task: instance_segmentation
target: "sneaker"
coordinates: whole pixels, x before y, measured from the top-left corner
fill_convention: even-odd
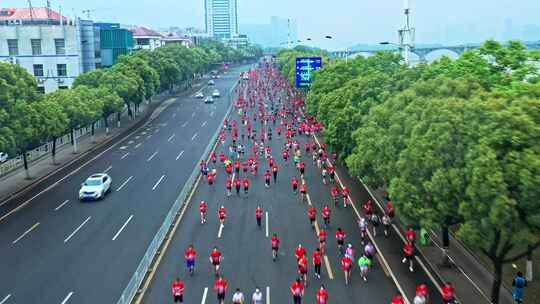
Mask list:
[[[406,263],[407,259],[405,258],[403,258],[402,261],[402,263]]]
[[[412,266],[409,267],[410,272],[413,272],[414,270]]]
[[[363,279],[366,283],[367,281],[367,277],[363,277]]]

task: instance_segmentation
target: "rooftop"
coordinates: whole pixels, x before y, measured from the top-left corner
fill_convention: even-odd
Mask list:
[[[46,7],[35,7],[31,9],[29,8],[0,8],[0,21],[20,20],[25,21],[46,21],[51,20],[59,22],[62,18],[66,23],[70,20],[66,17],[61,15],[57,12],[53,10]]]
[[[145,27],[136,27],[130,30],[133,34],[134,37],[159,37],[163,36],[161,34],[157,32],[152,30]]]

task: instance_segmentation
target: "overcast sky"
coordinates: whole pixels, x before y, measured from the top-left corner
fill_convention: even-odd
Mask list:
[[[403,0],[239,0],[239,24],[268,23],[270,16],[277,16],[297,19],[300,38],[313,38],[313,44],[326,48],[338,48],[359,43],[377,43],[381,41],[397,41],[397,28],[403,25]],[[519,38],[533,40],[540,40],[540,0],[410,0],[413,26],[417,28],[416,41],[420,43],[444,43],[477,42],[490,38],[502,39],[509,38]],[[204,0],[51,0],[52,7],[56,9],[61,5],[64,13],[71,16],[75,13],[82,16],[81,10],[91,9],[93,19],[154,27],[178,26],[182,27],[193,26],[204,28]],[[27,6],[27,0],[0,0],[0,6]],[[46,0],[32,0],[34,6],[45,6]],[[323,39],[324,35],[331,35],[335,37],[334,42]]]

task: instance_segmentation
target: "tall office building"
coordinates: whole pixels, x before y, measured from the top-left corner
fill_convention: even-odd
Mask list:
[[[205,0],[205,11],[206,31],[211,37],[222,39],[229,39],[239,35],[238,27],[237,4],[237,0]]]

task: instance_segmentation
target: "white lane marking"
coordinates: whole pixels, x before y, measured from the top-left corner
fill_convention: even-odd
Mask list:
[[[177,115],[176,112],[172,114],[172,115],[173,120],[176,116]],[[178,109],[177,108],[177,110],[178,110]]]
[[[128,144],[133,144],[134,142],[135,141],[132,140],[128,141]]]
[[[135,149],[136,149],[140,147],[142,143],[137,143],[139,144],[135,145]]]
[[[112,169],[112,166],[109,166],[108,168],[103,171],[103,173],[106,173]]]
[[[197,137],[198,133],[196,133],[192,136],[191,141],[192,141]]]
[[[63,207],[63,206],[69,202],[69,200],[65,200],[64,202],[57,206],[54,210],[57,211]]]
[[[34,225],[27,230],[15,240],[11,243],[14,244],[15,244],[29,233],[40,225],[39,221],[38,223],[37,221]]]
[[[147,162],[149,162],[157,155],[158,151],[154,152],[147,160]]]
[[[266,288],[266,304],[270,304],[270,288],[268,285]]]
[[[205,287],[202,298],[201,303],[201,304],[205,304],[206,302],[206,300],[208,292],[208,287]]]
[[[182,157],[183,153],[184,155],[184,150],[182,150],[178,155],[176,158],[177,161],[180,157]]]
[[[139,139],[141,137],[139,136],[135,136],[135,139]]]
[[[214,116],[214,112],[213,110],[210,114],[210,117],[213,117]]]
[[[266,234],[266,238],[270,237],[269,236],[269,231],[268,216],[268,212],[265,212],[265,216],[266,232],[265,230]]]
[[[165,177],[165,175],[162,175],[161,177],[156,183],[153,187],[152,190],[153,191],[155,190]]]
[[[188,123],[188,121],[187,121],[183,123],[182,126],[182,127],[186,127]]]
[[[171,141],[175,136],[174,132],[168,139],[167,141],[170,142],[171,142]]]
[[[207,123],[207,121],[204,121],[201,125],[201,127],[204,127]]]
[[[0,300],[0,304],[2,304],[6,303],[9,298],[11,298],[11,294],[9,294],[3,298],[1,302]]]
[[[128,148],[127,146],[122,146],[118,149],[123,150],[124,150]]]
[[[192,118],[195,117],[195,112],[192,113]]]
[[[145,138],[147,138],[147,140],[151,138],[152,136],[153,135],[149,135]]]
[[[131,176],[125,180],[116,190],[117,192],[121,190],[133,177],[134,176]]]
[[[130,216],[127,220],[118,231],[114,236],[112,239],[112,241],[115,241],[116,239],[119,235],[124,229],[131,220],[132,220],[133,216],[134,215],[130,215]]]
[[[218,232],[218,238],[221,238],[222,234],[222,233],[224,226],[225,225],[221,224],[220,225]]]
[[[64,241],[64,243],[66,243],[81,229],[91,218],[91,216],[89,216],[86,220],[73,231]]]
[[[128,156],[129,156],[130,153],[128,152],[121,157],[122,160],[126,158]]]
[[[330,279],[334,279],[334,278],[331,266],[330,267],[330,262],[328,257],[325,253],[324,257],[326,268],[328,274]]]
[[[62,304],[66,304],[72,296],[75,293],[72,291],[68,293],[68,294],[61,303]]]

